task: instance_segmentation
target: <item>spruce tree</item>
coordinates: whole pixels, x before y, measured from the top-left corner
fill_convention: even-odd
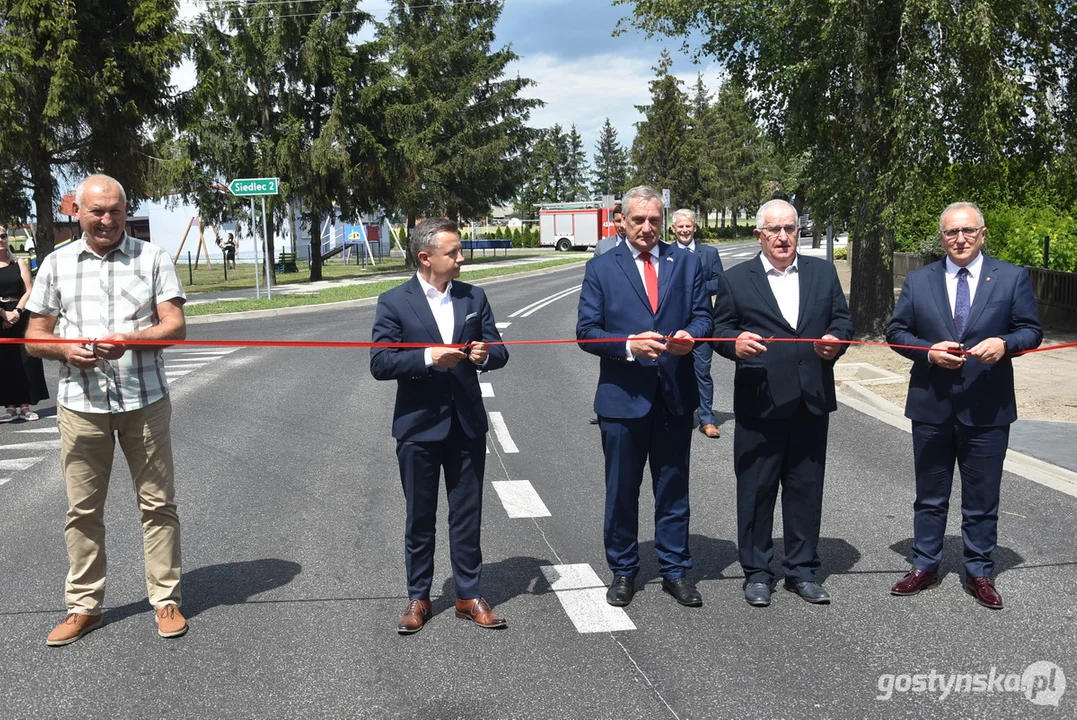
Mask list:
[[[619,143],[617,132],[607,117],[601,131],[593,160],[594,168],[592,190],[594,196],[612,195],[619,197],[628,189],[629,167],[628,150]]]
[[[663,50],[658,66],[653,67],[657,76],[650,82],[651,104],[636,106],[646,119],[636,123],[637,133],[632,146],[632,156],[635,167],[636,182],[670,189],[674,204],[681,204],[684,197],[691,197],[696,193],[690,165],[695,161],[691,154],[693,146],[688,142],[690,122],[686,95],[681,89],[682,82],[668,71],[673,63],[668,51]]]

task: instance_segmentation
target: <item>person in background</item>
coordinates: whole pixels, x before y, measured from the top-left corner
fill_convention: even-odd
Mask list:
[[[235,261],[236,255],[237,243],[232,232],[228,232],[227,237],[223,240],[218,236],[216,243],[223,251],[229,268],[234,270],[237,266]]]
[[[0,344],[0,406],[4,410],[0,417],[0,423],[8,423],[16,420],[35,421],[40,417],[31,407],[49,396],[41,360],[28,354],[24,345],[16,344]],[[15,256],[11,251],[6,227],[0,226],[0,338],[23,338],[30,315],[25,306],[31,294],[32,282],[28,264]]]
[[[672,230],[677,242],[677,247],[698,255],[703,268],[704,280],[708,298],[712,305],[718,290],[723,265],[717,248],[696,241],[696,234],[699,228],[695,213],[688,209],[680,209],[674,212],[672,219]],[[711,374],[711,361],[713,350],[707,343],[699,343],[693,350],[694,368],[700,395],[700,401],[697,413],[700,432],[708,438],[720,438],[720,433],[713,411],[714,384]]]

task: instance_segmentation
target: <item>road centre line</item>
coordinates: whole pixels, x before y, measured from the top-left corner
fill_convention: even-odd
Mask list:
[[[605,598],[607,588],[588,563],[542,566],[541,570],[571,621],[579,633],[615,632],[637,629],[623,608],[610,606]]]
[[[494,434],[505,453],[518,453],[519,450],[512,438],[501,412],[489,412],[489,419],[491,428]]]
[[[492,484],[506,510],[509,518],[522,518],[548,517],[552,515],[530,482],[525,480],[520,481],[493,481]]]
[[[518,316],[527,317],[534,311],[558,299],[574,292],[582,288],[582,284],[558,292],[534,302],[509,315],[510,319]]]
[[[480,382],[481,397],[495,397],[494,393],[492,383],[484,383]]]
[[[512,323],[510,322],[496,322],[495,327],[499,330],[503,330],[508,328]]]
[[[521,317],[525,318],[563,298],[573,294],[582,287],[582,285],[571,289],[547,300],[541,304],[524,313]]]

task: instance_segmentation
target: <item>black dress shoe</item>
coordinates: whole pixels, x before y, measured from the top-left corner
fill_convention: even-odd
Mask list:
[[[831,599],[829,594],[819,585],[813,581],[797,582],[791,582],[787,580],[784,585],[785,589],[798,595],[807,602],[815,604],[829,604]]]
[[[770,585],[762,582],[754,582],[746,585],[744,589],[744,595],[746,602],[750,605],[757,607],[766,607],[771,604],[772,590]]]
[[[689,607],[697,607],[702,606],[703,602],[702,596],[693,584],[684,577],[676,579],[672,579],[663,578],[662,585],[663,590],[673,596],[679,604]]]
[[[598,417],[596,416],[595,416],[590,419],[590,424],[594,425],[598,425],[600,421]]]
[[[607,603],[613,606],[622,607],[629,605],[632,600],[635,593],[634,582],[634,578],[630,576],[616,575],[606,594]]]

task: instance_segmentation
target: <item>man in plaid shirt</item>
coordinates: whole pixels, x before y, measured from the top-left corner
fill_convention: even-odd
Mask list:
[[[86,338],[85,344],[28,344],[29,353],[61,362],[56,414],[61,438],[61,462],[69,503],[65,531],[70,566],[64,594],[69,615],[47,637],[48,646],[68,645],[100,625],[106,578],[104,508],[117,437],[131,471],[142,520],[148,597],[155,610],[158,633],[163,637],[178,637],[188,630],[180,610],[180,526],[174,498],[174,473],[170,433],[171,410],[163,359],[163,345],[139,345],[139,341],[183,340],[187,333],[182,307],[186,297],[173,264],[161,248],[128,236],[125,231],[128,207],[124,188],[110,176],[92,175],[77,185],[75,208],[83,234],[81,239],[47,256],[42,265],[26,308],[32,313],[26,333],[27,340],[51,340],[57,328],[60,338]]]

